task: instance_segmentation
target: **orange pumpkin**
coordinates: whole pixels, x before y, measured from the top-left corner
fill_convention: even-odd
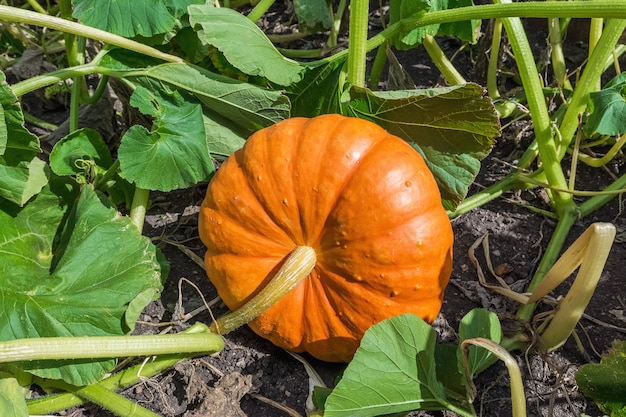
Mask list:
[[[210,183],[200,211],[199,234],[207,249],[205,260],[207,274],[226,305],[232,310],[237,309],[266,285],[287,255],[298,246],[310,246],[315,250],[317,262],[312,272],[287,295],[248,324],[259,335],[288,350],[306,352],[325,361],[350,361],[365,331],[379,321],[403,313],[414,313],[430,323],[437,316],[451,271],[453,235],[435,180],[419,154],[404,141],[371,122],[339,115],[324,115],[313,118],[291,118],[254,133],[242,148],[227,159]]]

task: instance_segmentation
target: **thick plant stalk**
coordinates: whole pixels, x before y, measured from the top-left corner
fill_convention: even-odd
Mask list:
[[[431,35],[426,35],[423,40],[422,44],[436,66],[450,85],[461,85],[467,82],[445,55],[437,43],[435,38]]]
[[[38,360],[81,359],[110,358],[132,356],[147,356],[177,353],[196,353],[200,352],[213,353],[220,351],[223,347],[223,339],[218,335],[205,330],[201,333],[186,333],[162,335],[124,336],[49,337],[18,339],[4,342],[0,342],[0,363],[23,361]]]
[[[300,246],[295,248],[285,260],[283,265],[278,272],[266,286],[255,296],[245,304],[236,310],[218,319],[210,328],[213,332],[224,334],[236,329],[257,317],[297,286],[302,280],[308,276],[315,266],[316,262],[316,257],[315,252],[311,247],[305,246]]]
[[[190,355],[175,354],[159,356],[144,363],[138,364],[117,373],[95,384],[105,389],[111,391],[117,391],[139,383],[144,380],[159,374],[171,368],[180,361],[192,356]],[[83,398],[88,398],[91,394],[85,393],[86,387],[78,387],[67,384],[62,381],[50,380],[43,382],[38,383],[48,388],[65,391],[67,392],[53,394],[43,397],[34,398],[26,401],[30,415],[42,415],[54,413],[84,404]]]
[[[610,19],[605,26],[603,32],[598,41],[578,82],[570,100],[567,110],[559,127],[561,134],[561,142],[558,153],[559,160],[563,158],[578,128],[579,115],[584,112],[588,102],[589,93],[597,87],[600,78],[606,67],[605,64],[612,56],[613,49],[617,43],[626,26],[626,18],[620,19]]]
[[[137,227],[140,232],[142,232],[146,213],[149,200],[149,194],[150,190],[139,188],[137,187],[134,192],[131,210],[130,215],[131,222]]]
[[[79,36],[82,36],[127,49],[149,56],[169,62],[184,62],[181,58],[165,53],[146,45],[108,32],[67,20],[30,11],[8,6],[0,5],[0,21],[6,22],[23,23],[36,26],[44,27]]]
[[[368,16],[369,4],[368,0],[352,0],[350,10],[349,36],[348,63],[348,82],[354,86],[365,87],[366,52],[368,51],[367,44]]]

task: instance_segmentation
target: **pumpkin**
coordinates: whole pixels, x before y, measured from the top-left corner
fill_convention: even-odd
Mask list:
[[[252,330],[276,345],[295,352],[307,352],[324,361],[350,361],[365,331],[379,321],[402,313],[413,313],[432,323],[440,311],[444,290],[451,274],[453,233],[435,181],[420,154],[404,141],[371,122],[339,115],[324,115],[313,118],[290,118],[254,133],[242,148],[227,159],[210,182],[199,215],[199,234],[207,249],[205,257],[206,272],[225,304],[232,310],[238,309],[265,286],[294,248],[307,245],[315,250],[316,262],[310,274],[285,296],[248,324]]]

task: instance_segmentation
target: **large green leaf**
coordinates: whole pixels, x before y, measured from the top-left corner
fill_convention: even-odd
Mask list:
[[[341,417],[356,416],[365,417],[404,412],[412,410],[441,410],[451,407],[450,399],[447,398],[445,389],[438,379],[435,364],[435,351],[436,335],[434,330],[420,318],[411,314],[404,314],[381,322],[373,326],[366,332],[359,348],[344,373],[342,378],[328,398],[325,404],[324,417]]]
[[[122,138],[118,153],[122,175],[137,186],[144,189],[166,191],[189,187],[201,181],[207,180],[214,170],[208,149],[201,105],[187,100],[177,91],[163,91],[159,93],[138,86],[129,102],[143,113],[153,117],[153,126],[151,132],[139,125],[132,126]]]
[[[190,24],[194,27],[199,27],[198,34],[200,40],[219,49],[232,65],[246,74],[263,77],[273,83],[286,86],[298,81],[301,77],[302,67],[299,63],[283,56],[256,25],[240,13],[232,9],[224,8],[217,8],[208,4],[204,5],[193,5],[188,8]]]
[[[220,115],[224,120],[230,120],[232,129],[244,129],[249,133],[270,125],[289,117],[290,107],[289,100],[281,92],[258,87],[254,85],[234,80],[186,63],[169,63],[146,67],[145,59],[138,55],[119,50],[114,50],[100,64],[116,71],[117,75],[123,77],[127,75],[129,81],[156,91],[162,90],[168,86],[173,89],[186,91],[195,96],[210,112],[207,116],[211,117],[211,113]],[[211,131],[206,133],[211,136]]]
[[[133,226],[127,218],[122,217],[88,186],[83,187],[77,200],[76,187],[69,181],[55,180],[21,210],[7,203],[0,204],[0,292],[1,302],[0,340],[41,337],[123,335],[131,331],[138,316],[149,301],[157,298],[162,286],[162,271],[155,246]],[[21,368],[44,378],[62,379],[69,383],[81,385],[97,381],[115,365],[114,360],[68,361],[34,361],[19,363]]]
[[[39,139],[24,127],[24,118],[17,99],[5,81],[5,74],[0,71],[0,198],[4,198],[17,204],[22,205],[41,190],[48,180],[46,164],[35,156],[40,152]]]
[[[175,23],[175,19],[166,6],[164,1],[158,0],[139,0],[129,1],[107,0],[72,0],[73,6],[73,16],[84,24],[125,37],[133,37],[137,36],[150,37],[171,30]]]
[[[466,195],[469,187],[480,169],[480,160],[488,154],[495,138],[499,133],[499,123],[498,116],[489,98],[484,96],[483,88],[474,83],[457,86],[424,90],[409,90],[385,92],[373,92],[366,89],[353,87],[350,92],[351,98],[347,111],[352,115],[373,121],[386,129],[391,133],[403,138],[423,155],[439,186],[444,204],[447,209],[453,209]]]

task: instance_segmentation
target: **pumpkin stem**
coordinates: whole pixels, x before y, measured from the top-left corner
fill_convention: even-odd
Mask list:
[[[307,277],[316,265],[316,255],[314,250],[308,246],[298,246],[291,252],[278,272],[264,288],[259,293],[238,309],[219,318],[210,326],[210,330],[217,333],[224,334],[236,329],[257,317],[282,298],[298,285],[303,279]]]

